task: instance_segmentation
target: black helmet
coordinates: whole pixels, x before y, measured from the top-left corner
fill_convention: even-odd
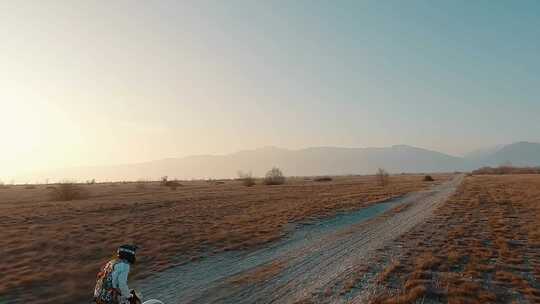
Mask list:
[[[117,254],[118,258],[123,259],[127,261],[131,264],[134,264],[136,260],[135,255],[138,248],[136,245],[121,245],[117,250]]]

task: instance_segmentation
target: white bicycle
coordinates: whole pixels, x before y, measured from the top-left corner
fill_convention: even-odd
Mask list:
[[[134,290],[131,290],[132,298],[130,299],[130,303],[137,304],[165,304],[161,301],[156,299],[152,299],[144,301],[145,302],[142,301],[143,297],[141,293]]]

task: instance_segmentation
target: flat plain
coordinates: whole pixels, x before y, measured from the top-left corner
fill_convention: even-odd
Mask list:
[[[76,303],[89,301],[97,270],[119,244],[135,242],[141,246],[139,258],[130,281],[152,281],[155,275],[185,265],[189,265],[226,251],[249,252],[273,244],[291,232],[291,224],[314,222],[340,213],[361,210],[399,196],[403,202],[378,217],[326,235],[263,265],[227,277],[203,289],[198,296],[183,298],[185,303],[244,303],[273,300],[279,303],[525,303],[540,303],[540,174],[468,175],[436,174],[434,182],[423,182],[423,175],[395,175],[387,187],[380,186],[375,176],[334,177],[331,181],[317,182],[312,178],[290,178],[286,185],[244,187],[240,181],[185,181],[175,190],[162,186],[158,182],[81,185],[88,198],[65,202],[50,201],[47,186],[11,186],[0,188],[0,274],[0,303]]]
[[[278,240],[288,233],[289,224],[312,221],[342,212],[357,210],[391,198],[426,189],[449,179],[449,174],[435,174],[435,182],[425,182],[422,175],[398,175],[390,177],[390,184],[385,187],[379,185],[375,176],[334,177],[330,182],[317,182],[310,178],[290,178],[285,185],[244,187],[240,181],[185,181],[175,190],[161,186],[158,182],[108,183],[78,186],[87,194],[85,198],[71,201],[55,201],[50,199],[50,185],[25,185],[5,186],[0,189],[0,270],[2,277],[0,284],[0,300],[9,303],[76,303],[89,301],[99,267],[111,256],[118,245],[125,243],[136,243],[141,247],[131,280],[138,280],[172,267],[192,262],[223,251],[250,250]]]

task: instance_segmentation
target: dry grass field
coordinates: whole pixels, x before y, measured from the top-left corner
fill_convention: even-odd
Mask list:
[[[253,248],[275,240],[287,233],[288,224],[331,215],[337,212],[362,208],[393,196],[397,196],[448,180],[449,175],[434,175],[435,182],[423,182],[423,176],[415,175],[391,176],[391,183],[385,188],[379,186],[375,177],[339,177],[327,182],[299,179],[288,181],[286,185],[244,187],[240,181],[212,182],[183,182],[175,191],[156,183],[127,183],[82,185],[86,198],[72,201],[50,201],[50,190],[43,185],[34,187],[12,186],[0,188],[0,303],[75,303],[90,300],[97,270],[120,244],[133,242],[141,246],[138,263],[130,279],[141,278],[155,272],[221,251]],[[467,204],[495,204],[500,210],[486,225],[494,225],[489,232],[494,233],[490,246],[508,246],[503,248],[509,263],[522,255],[513,252],[529,249],[522,242],[505,243],[507,223],[506,205],[500,205],[494,201],[518,193],[520,189],[537,181],[528,179],[515,183],[517,188],[507,193],[503,181],[514,181],[494,179],[488,184],[472,182],[466,184],[479,193],[486,193],[480,202],[467,197],[456,201],[463,205],[460,212],[482,212],[477,208],[469,208]],[[468,219],[447,214],[448,222]],[[453,248],[460,261],[462,253],[457,243]],[[503,272],[497,272],[498,276],[509,275],[511,271],[505,268]],[[526,214],[513,215],[532,217],[524,203]],[[534,229],[534,221],[529,226],[522,229]],[[529,266],[538,271],[538,264]],[[458,223],[454,223],[455,229],[461,229]],[[490,214],[493,210],[488,208],[484,211]],[[522,286],[526,281],[515,281]],[[526,192],[532,195],[539,195],[534,192]]]
[[[378,275],[378,294],[372,303],[489,303],[540,303],[540,175],[508,175],[502,176],[485,175],[479,176],[467,177],[458,192],[442,207],[436,212],[436,216],[426,223],[417,227],[397,240],[391,247],[402,248],[384,256],[386,267]]]

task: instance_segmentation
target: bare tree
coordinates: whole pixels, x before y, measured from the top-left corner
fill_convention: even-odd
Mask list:
[[[383,168],[379,168],[376,174],[376,178],[379,185],[383,187],[387,186],[389,183],[389,176],[388,172],[384,169]]]
[[[266,173],[264,180],[264,184],[269,185],[277,185],[284,184],[285,182],[285,177],[280,169],[276,167],[274,167]]]

